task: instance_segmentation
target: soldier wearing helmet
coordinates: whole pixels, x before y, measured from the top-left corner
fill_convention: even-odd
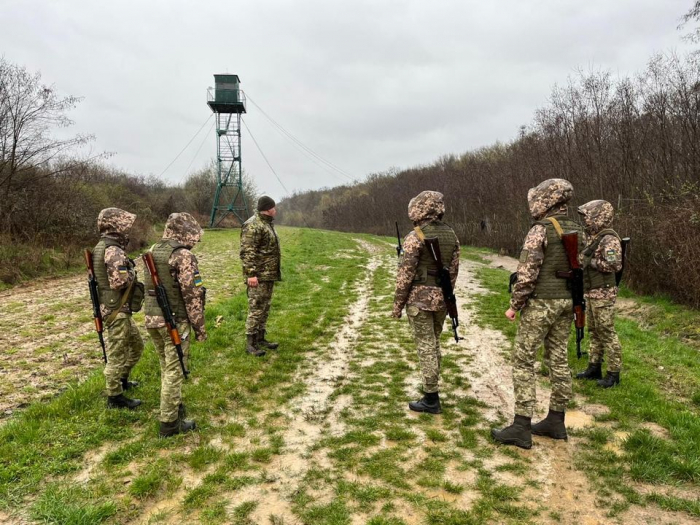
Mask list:
[[[568,366],[567,347],[572,321],[572,298],[565,279],[557,278],[556,271],[569,271],[569,264],[560,236],[563,232],[577,231],[582,242],[581,227],[567,216],[567,204],[573,196],[573,186],[565,179],[549,179],[528,191],[528,201],[530,212],[535,222],[527,234],[520,256],[517,276],[506,317],[514,322],[517,311],[521,313],[513,357],[513,379],[515,399],[515,415],[513,424],[501,430],[492,429],[491,434],[496,441],[525,448],[532,447],[532,433],[558,439],[568,439],[564,422],[565,410],[572,393],[571,373]],[[534,369],[537,350],[543,342],[549,353],[549,370],[552,389],[547,417],[538,423],[530,424],[536,407],[536,381]]]
[[[576,375],[577,379],[594,379],[605,389],[620,383],[621,355],[621,346],[614,325],[614,311],[618,290],[615,273],[622,269],[622,247],[619,235],[611,227],[614,215],[613,205],[603,200],[594,200],[579,207],[578,211],[582,218],[587,238],[587,245],[582,254],[582,264],[584,268],[584,281],[588,311],[588,331],[590,336],[589,361],[587,369]],[[604,357],[607,357],[608,365],[606,377],[602,378],[601,366]]]
[[[207,337],[204,315],[205,288],[199,271],[197,258],[191,251],[195,244],[200,241],[203,232],[196,220],[188,213],[172,213],[167,220],[162,239],[150,249],[158,275],[166,289],[167,297],[173,313],[182,342],[181,346],[186,362],[189,356],[190,342],[193,334],[197,341],[205,341]],[[185,420],[186,412],[182,397],[183,375],[175,346],[172,341],[148,275],[147,277],[148,293],[145,306],[145,320],[147,329],[159,358],[161,371],[160,424],[159,433],[161,437],[166,437],[196,429],[195,421]]]
[[[408,319],[413,331],[421,370],[424,396],[420,400],[409,403],[409,408],[414,411],[436,414],[441,412],[439,393],[439,381],[441,358],[439,339],[447,313],[442,291],[437,281],[437,267],[422,239],[427,238],[438,238],[443,266],[448,267],[453,287],[456,281],[459,267],[460,245],[453,229],[442,221],[445,210],[443,194],[435,191],[424,191],[410,201],[408,208],[408,216],[416,228],[404,238],[404,253],[397,272],[395,295],[392,316],[399,319],[405,306]]]
[[[129,233],[137,216],[117,208],[105,208],[98,214],[97,225],[101,238],[93,250],[93,262],[98,288],[101,311],[106,330],[105,348],[107,359],[104,371],[106,381],[107,403],[108,408],[124,408],[133,409],[141,404],[141,400],[125,397],[124,391],[138,386],[138,382],[129,380],[130,373],[141,357],[143,350],[143,341],[137,327],[132,318],[132,312],[140,310],[143,299],[143,284],[139,283],[133,262],[127,255],[125,251],[129,242]]]

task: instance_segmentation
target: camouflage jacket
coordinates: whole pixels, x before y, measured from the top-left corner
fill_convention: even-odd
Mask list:
[[[513,310],[518,311],[522,309],[526,304],[529,298],[535,290],[540,269],[544,261],[544,254],[548,243],[547,238],[547,231],[545,226],[541,224],[535,224],[529,231],[525,239],[523,246],[523,253],[527,252],[527,259],[520,261],[517,270],[517,282],[515,283],[511,297],[510,306]]]
[[[170,272],[179,285],[187,312],[188,318],[193,330],[199,339],[203,338],[206,334],[204,315],[204,289],[199,271],[197,258],[191,251],[185,248],[181,248],[174,251],[168,261]],[[145,320],[147,328],[159,328],[165,326],[165,319],[161,316],[147,316]]]
[[[598,246],[591,258],[590,265],[593,269],[603,273],[611,273],[619,271],[622,267],[622,247],[620,241],[613,235],[605,235]],[[597,288],[586,293],[586,297],[594,299],[616,299],[618,292],[618,286],[611,288]],[[589,244],[593,242],[595,238],[587,239]]]
[[[243,269],[244,278],[256,277],[261,281],[276,281],[281,280],[281,255],[279,239],[274,229],[273,218],[258,212],[242,225],[240,247],[240,257]]]
[[[398,316],[405,306],[413,305],[424,311],[438,311],[446,309],[441,288],[433,286],[421,285],[412,285],[415,277],[423,244],[414,230],[405,237],[403,246],[404,252],[397,271],[396,286],[393,310],[393,315]],[[455,245],[449,269],[453,287],[455,286],[459,267],[460,248],[459,241]]]
[[[131,283],[136,280],[136,276],[135,265],[122,248],[118,246],[108,246],[105,250],[105,265],[111,290],[126,290]],[[102,304],[101,311],[103,318],[108,316],[113,312]],[[130,307],[128,300],[119,311],[121,313],[131,313]]]

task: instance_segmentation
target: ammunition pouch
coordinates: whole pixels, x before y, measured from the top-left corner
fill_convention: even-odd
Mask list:
[[[139,312],[142,308],[145,298],[145,287],[143,282],[135,281],[131,290],[131,294],[128,300],[129,302],[129,307],[132,312]]]

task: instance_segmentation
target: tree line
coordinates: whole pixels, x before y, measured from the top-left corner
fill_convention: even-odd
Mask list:
[[[164,223],[170,213],[177,211],[189,211],[204,225],[208,225],[216,184],[216,164],[212,163],[188,175],[182,184],[171,185],[156,177],[128,173],[108,165],[106,153],[85,153],[94,137],[90,135],[69,135],[67,131],[73,123],[67,115],[82,99],[72,96],[61,96],[55,87],[43,83],[40,75],[0,57],[0,283],[10,284],[25,278],[66,269],[80,262],[82,249],[93,244],[97,237],[96,218],[101,209],[114,206],[133,212],[138,216],[131,235],[129,250],[144,247],[157,233],[153,225]],[[256,189],[252,181],[246,180],[246,195],[249,203],[254,202]],[[62,138],[55,137],[58,128],[64,128]]]
[[[491,248],[515,255],[531,223],[526,200],[527,190],[546,178],[559,177],[571,180],[575,189],[573,208],[595,198],[608,200],[616,207],[616,227],[621,234],[633,238],[626,282],[642,293],[664,293],[681,302],[700,308],[700,125],[700,54],[653,56],[644,71],[629,77],[614,77],[609,71],[580,71],[564,85],[554,87],[548,103],[536,111],[530,124],[520,128],[517,139],[457,155],[446,155],[429,165],[374,174],[357,184],[295,194],[280,203],[280,219],[284,224],[387,235],[394,233],[396,219],[404,232],[408,231],[407,202],[425,188],[442,192],[446,195],[447,221],[454,227],[462,243]]]

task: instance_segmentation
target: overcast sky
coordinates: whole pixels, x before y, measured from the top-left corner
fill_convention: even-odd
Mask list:
[[[692,7],[692,0],[463,0],[459,1],[323,0],[200,0],[196,1],[0,0],[0,55],[41,74],[62,93],[85,97],[72,115],[75,131],[97,135],[92,148],[116,153],[108,162],[131,173],[160,175],[209,117],[205,90],[213,84],[213,73],[234,73],[240,75],[242,88],[265,112],[307,146],[355,178],[397,167],[431,163],[443,154],[458,153],[515,137],[519,126],[530,122],[535,109],[545,103],[554,83],[563,83],[578,68],[606,68],[621,76],[641,70],[654,52],[687,51],[677,27],[679,18]],[[244,120],[289,191],[333,186],[347,181],[341,174],[317,166],[282,136],[250,102]],[[175,184],[215,156],[215,137],[209,123],[162,177]],[[285,194],[244,128],[243,135],[243,166],[254,178],[259,190],[278,198]]]

